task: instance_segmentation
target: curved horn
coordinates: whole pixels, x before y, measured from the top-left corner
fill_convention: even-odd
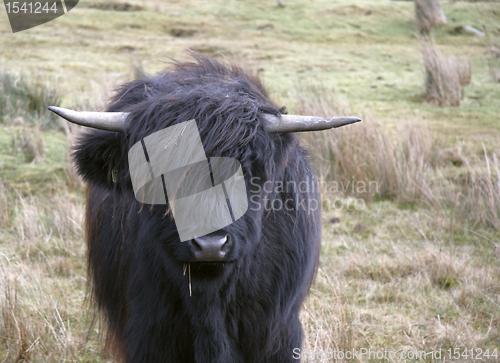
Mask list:
[[[129,113],[123,112],[95,112],[77,111],[53,106],[49,106],[48,109],[63,118],[73,123],[84,126],[103,130],[119,132],[127,132],[129,125],[127,118]]]
[[[272,115],[265,115],[268,124],[267,129],[269,133],[280,133],[301,132],[322,130],[344,126],[361,121],[361,119],[356,117],[338,117],[326,118],[311,116],[283,115],[279,117]],[[121,132],[126,132],[130,126],[127,120],[129,113],[125,112],[97,112],[75,111],[63,108],[53,106],[49,106],[48,109],[72,123],[103,130]]]
[[[281,118],[273,115],[266,115],[265,117],[268,122],[267,129],[269,133],[286,133],[295,132],[316,131],[339,127],[362,121],[357,117],[353,117],[349,116],[345,117],[336,117],[326,118],[311,116],[282,115]]]

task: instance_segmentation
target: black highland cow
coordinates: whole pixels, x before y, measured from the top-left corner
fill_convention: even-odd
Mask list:
[[[293,362],[293,348],[301,348],[302,336],[299,312],[317,268],[320,245],[320,208],[315,176],[292,129],[272,129],[271,119],[282,121],[286,117],[268,98],[259,80],[236,67],[224,65],[195,53],[196,63],[174,63],[171,69],[154,77],[131,82],[122,86],[109,105],[108,115],[120,115],[127,123],[126,132],[92,130],[82,136],[74,152],[77,168],[87,183],[86,235],[88,246],[88,270],[93,295],[108,327],[108,343],[116,359],[129,363],[217,362],[222,363],[253,362]],[[192,119],[196,121],[206,155],[231,157],[240,161],[244,175],[249,203],[247,212],[234,223],[217,232],[192,241],[180,242],[175,224],[164,205],[143,205],[134,196],[127,157],[130,147],[146,136],[172,125]],[[65,118],[72,119],[63,109],[50,108]],[[115,128],[101,125],[93,127],[111,130]],[[84,122],[73,117],[73,122],[90,125]]]

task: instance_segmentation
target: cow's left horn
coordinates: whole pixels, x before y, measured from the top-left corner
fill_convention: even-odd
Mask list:
[[[326,118],[311,116],[283,115],[279,117],[272,115],[266,115],[267,125],[267,129],[269,133],[283,133],[313,131],[323,130],[327,129],[340,127],[361,121],[361,118],[351,116]],[[127,119],[129,113],[125,112],[97,112],[75,111],[63,108],[53,106],[49,106],[48,109],[67,120],[73,123],[85,126],[109,131],[126,132],[129,127],[129,123]]]
[[[53,106],[49,106],[48,109],[63,118],[73,123],[80,125],[103,130],[121,132],[125,132],[128,130],[129,124],[127,120],[128,113],[124,112],[98,112],[76,111]]]

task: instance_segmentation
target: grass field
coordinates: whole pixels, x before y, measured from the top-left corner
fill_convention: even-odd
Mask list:
[[[323,181],[323,239],[320,270],[302,314],[307,350],[433,351],[440,349],[448,362],[448,349],[459,348],[460,357],[452,361],[473,361],[469,349],[489,349],[489,361],[500,361],[491,354],[500,348],[500,1],[460,1],[440,3],[449,22],[430,34],[443,54],[470,59],[472,78],[459,107],[440,107],[425,101],[425,73],[420,42],[416,33],[414,5],[411,1],[286,0],[283,8],[273,1],[145,1],[132,3],[83,1],[67,15],[33,29],[12,35],[3,6],[0,10],[0,362],[111,362],[111,357],[102,351],[102,328],[98,323],[91,328],[93,309],[86,297],[86,268],[82,216],[85,189],[68,160],[68,148],[80,130],[68,127],[45,112],[46,105],[56,103],[69,108],[101,110],[116,84],[132,79],[137,72],[155,73],[165,68],[171,60],[188,60],[187,49],[234,61],[260,74],[276,103],[287,106],[289,113],[327,115],[353,114],[363,118],[363,124],[301,136],[302,142],[310,147],[312,162]],[[467,25],[485,32],[484,38],[465,31]],[[429,355],[406,361],[443,361]],[[372,356],[351,361],[385,361]]]

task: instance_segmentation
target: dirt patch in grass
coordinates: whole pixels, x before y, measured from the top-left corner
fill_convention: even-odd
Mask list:
[[[89,3],[87,6],[90,8],[108,11],[115,11],[132,12],[141,11],[144,9],[143,6],[126,2],[95,2],[93,3]]]

